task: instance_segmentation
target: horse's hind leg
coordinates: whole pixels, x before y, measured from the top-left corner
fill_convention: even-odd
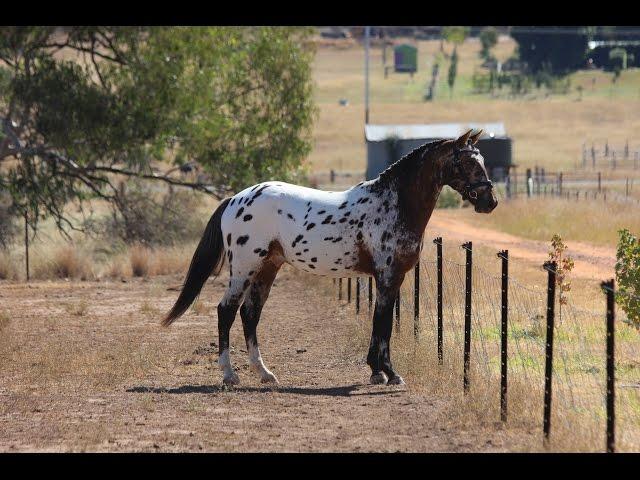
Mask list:
[[[240,313],[243,325],[243,330],[248,351],[251,369],[260,375],[262,383],[278,383],[276,376],[265,366],[259,350],[256,330],[260,319],[262,309],[268,297],[273,282],[282,263],[274,260],[269,260],[264,263],[254,277],[250,288],[240,309]]]
[[[227,291],[218,306],[219,357],[219,364],[220,368],[223,372],[223,384],[235,385],[239,383],[239,378],[233,369],[231,362],[229,350],[229,334],[237,312],[249,282],[247,278],[231,278]]]

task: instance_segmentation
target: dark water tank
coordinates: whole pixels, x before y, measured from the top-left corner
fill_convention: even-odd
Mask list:
[[[479,149],[485,161],[485,166],[490,178],[494,181],[504,181],[507,174],[512,163],[512,142],[511,138],[506,137],[504,138],[490,138],[480,139],[476,145]]]

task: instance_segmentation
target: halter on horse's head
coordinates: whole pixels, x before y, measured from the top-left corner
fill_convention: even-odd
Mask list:
[[[488,177],[484,164],[484,160],[479,149],[474,146],[480,138],[482,130],[472,136],[470,129],[466,134],[455,140],[451,154],[451,162],[444,183],[460,193],[465,200],[469,200],[474,206],[477,213],[489,213],[496,207],[498,202],[493,191],[493,186]]]

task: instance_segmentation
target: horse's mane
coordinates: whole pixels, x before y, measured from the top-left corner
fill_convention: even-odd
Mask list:
[[[433,141],[420,146],[414,149],[393,163],[379,175],[378,179],[381,183],[385,183],[391,180],[391,179],[401,177],[413,170],[418,163],[427,159],[431,160],[432,154],[441,146],[450,140],[445,139]]]

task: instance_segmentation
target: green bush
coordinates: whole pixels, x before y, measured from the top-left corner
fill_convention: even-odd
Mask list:
[[[448,186],[444,186],[444,187],[439,196],[436,204],[436,208],[459,208],[462,202],[460,194]]]
[[[619,236],[619,240],[617,248],[616,261],[615,267],[617,287],[616,300],[618,304],[627,315],[628,322],[640,330],[640,240],[627,229],[618,230]]]

